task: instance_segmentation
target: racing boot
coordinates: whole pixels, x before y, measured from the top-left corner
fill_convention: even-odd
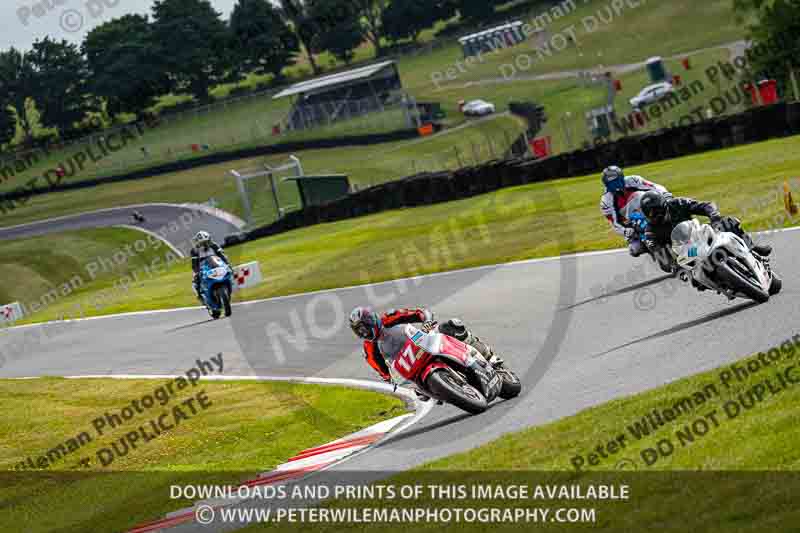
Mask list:
[[[767,244],[759,244],[755,243],[751,235],[744,231],[741,226],[741,221],[732,217],[730,217],[724,221],[727,226],[727,230],[739,236],[745,243],[751,251],[766,259],[772,252],[772,247]]]

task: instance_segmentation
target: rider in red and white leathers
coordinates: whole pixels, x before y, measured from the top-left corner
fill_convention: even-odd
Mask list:
[[[391,381],[391,376],[385,359],[386,355],[393,355],[399,352],[408,340],[401,325],[416,323],[431,324],[434,319],[434,312],[423,308],[391,310],[381,315],[365,307],[357,307],[350,313],[350,327],[358,337],[364,340],[363,344],[365,357],[369,365],[387,382]],[[498,366],[502,364],[502,360],[494,354],[493,350],[470,332],[459,319],[452,319],[438,326],[439,332],[457,339],[477,349],[491,364]]]
[[[606,190],[601,199],[600,207],[602,213],[610,223],[615,232],[624,237],[628,241],[630,254],[635,258],[648,251],[641,239],[639,234],[630,224],[630,216],[636,212],[641,212],[640,201],[645,192],[653,190],[663,193],[669,194],[666,188],[658,184],[646,180],[642,177],[637,175],[625,176],[621,168],[612,165],[603,171],[602,180]]]

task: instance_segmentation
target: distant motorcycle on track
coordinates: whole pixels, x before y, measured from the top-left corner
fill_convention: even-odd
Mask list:
[[[131,213],[131,218],[134,224],[141,224],[145,222],[146,222],[146,218],[137,210],[136,210]]]
[[[518,396],[521,391],[521,383],[516,374],[502,364],[494,366],[475,348],[440,332],[436,323],[432,323],[421,330],[410,324],[403,326],[406,341],[399,351],[385,358],[392,375],[411,382],[422,394],[453,405],[472,414],[478,414],[487,410],[490,403],[497,398],[508,399]]]
[[[713,290],[728,297],[729,301],[738,297],[749,299],[761,303],[767,302],[771,296],[780,292],[782,288],[782,280],[772,270],[769,259],[752,253],[743,239],[733,233],[716,230],[711,226],[692,219],[678,224],[673,230],[671,235],[672,249],[680,269],[679,275],[682,280],[687,282],[694,281],[698,288]]]
[[[232,315],[231,300],[231,295],[233,291],[233,271],[222,259],[216,256],[209,256],[202,261],[199,272],[199,285],[201,296],[210,315],[214,319],[218,319],[224,311],[226,318]]]

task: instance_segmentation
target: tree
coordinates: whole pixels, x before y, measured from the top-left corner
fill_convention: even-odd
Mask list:
[[[319,37],[319,33],[316,29],[312,14],[311,3],[307,0],[280,0],[280,2],[284,17],[291,22],[294,32],[298,39],[305,49],[310,64],[314,73],[318,75],[321,71],[316,61],[315,55],[321,50],[318,45]]]
[[[310,12],[312,25],[317,36],[316,44],[319,49],[328,51],[341,60],[349,64],[354,56],[354,51],[364,40],[364,32],[359,11],[351,0],[311,0]]]
[[[210,101],[209,93],[210,89],[222,83],[235,81],[229,74],[232,61],[228,28],[221,18],[221,14],[213,9],[208,0],[156,0],[153,9],[152,36],[159,63],[155,67],[168,75],[172,92],[192,94],[200,102]]]
[[[27,55],[12,47],[9,51],[0,52],[0,98],[0,102],[12,107],[25,136],[24,142],[29,145],[33,138],[33,126],[28,107],[28,98],[34,93],[35,74],[34,69]]]
[[[83,43],[82,50],[87,59],[89,70],[89,79],[88,90],[94,95],[103,99],[106,103],[106,110],[112,118],[121,113],[135,113],[140,119],[145,110],[155,104],[158,97],[169,92],[170,84],[167,74],[161,69],[153,39],[152,30],[147,17],[138,15],[126,15],[96,27],[88,34]]]
[[[458,11],[462,19],[469,22],[474,23],[484,22],[489,19],[494,15],[496,6],[506,0],[445,0],[454,8]]]
[[[14,113],[6,102],[0,101],[0,146],[9,144],[15,138],[17,121]]]
[[[390,0],[350,0],[357,8],[362,18],[362,22],[366,39],[373,45],[376,55],[379,56],[383,55],[382,39],[384,35],[383,16],[385,11],[390,5]]]
[[[447,17],[441,5],[432,5],[430,0],[394,0],[383,13],[382,20],[384,35],[394,42],[404,39],[410,39],[415,42],[423,30],[433,27],[437,21]]]
[[[734,5],[741,23],[748,17],[749,21],[748,28],[753,45],[747,56],[754,72],[769,76],[777,80],[784,89],[789,86],[789,68],[797,68],[800,61],[800,39],[796,36],[800,35],[800,1],[796,0],[735,0]]]
[[[88,78],[88,68],[86,62],[77,45],[70,43],[65,40],[58,42],[47,37],[42,40],[37,40],[28,54],[30,63],[34,70],[34,79],[33,92],[30,96],[34,101],[39,112],[39,121],[43,126],[55,128],[62,134],[69,132],[78,123],[84,120],[88,112],[96,108],[87,95],[86,83]]]
[[[299,53],[299,40],[283,18],[280,11],[267,0],[238,0],[231,15],[230,24],[237,60],[237,68],[245,71],[260,74],[271,73],[279,78],[283,68],[294,63],[294,56]]]

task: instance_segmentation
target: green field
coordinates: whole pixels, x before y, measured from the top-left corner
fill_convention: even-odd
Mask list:
[[[523,77],[543,73],[641,61],[656,53],[667,56],[741,39],[745,31],[735,23],[729,0],[715,0],[701,4],[686,0],[657,4],[643,4],[640,8],[623,10],[607,25],[590,32],[580,23],[585,17],[594,16],[606,3],[601,0],[594,0],[587,4],[580,2],[574,12],[554,22],[548,29],[551,34],[577,23],[577,44],[536,62],[530,70],[518,72],[518,82],[513,84],[461,87],[466,82],[502,77],[501,66],[523,54],[533,53],[532,41],[485,56],[485,61],[448,83],[448,90],[438,90],[431,80],[432,74],[447,69],[463,56],[455,40],[428,54],[404,57],[399,60],[401,75],[407,90],[421,101],[441,101],[448,113],[447,126],[456,126],[465,120],[457,110],[457,102],[462,99],[483,98],[495,102],[502,111],[510,99],[528,98],[543,103],[553,120],[544,133],[553,136],[559,150],[567,148],[558,138],[561,118],[567,110],[573,113],[575,145],[579,144],[578,136],[585,128],[582,117],[586,107],[603,101],[603,93],[595,88],[579,87],[573,80],[558,82],[528,82]],[[211,151],[272,143],[278,140],[291,140],[292,136],[279,138],[271,136],[272,128],[287,112],[289,103],[264,97],[246,99],[194,113],[168,121],[122,151],[85,170],[78,179],[150,166],[156,162],[198,156],[191,149],[191,144],[210,145]],[[358,121],[298,134],[292,138],[298,140],[347,134],[389,131],[398,127],[403,121],[391,114],[386,117],[372,117],[366,125]],[[22,175],[26,178],[51,167],[66,155],[58,154],[36,164]],[[2,185],[4,191],[26,180],[15,178]],[[150,154],[146,157],[140,152],[144,145]],[[68,149],[64,154],[71,155],[75,151]],[[706,20],[715,20],[709,28]]]
[[[158,400],[152,409],[113,429],[95,430],[94,420],[107,412],[119,413],[122,408],[165,385],[166,380],[116,380],[110,379],[70,380],[52,378],[31,380],[0,380],[0,397],[5,407],[5,423],[0,429],[0,468],[6,471],[0,495],[0,530],[34,532],[65,528],[74,531],[121,531],[192,503],[186,500],[170,500],[170,484],[237,484],[273,468],[304,449],[323,444],[405,412],[404,402],[389,396],[338,387],[258,382],[199,383],[175,394],[162,406]],[[100,449],[112,447],[112,443],[180,403],[188,418],[146,443],[140,441],[137,447],[104,467],[96,454]],[[40,455],[84,431],[93,439],[54,462],[45,470],[10,473],[19,462]],[[206,407],[196,398],[194,413],[183,402],[204,390]],[[91,459],[89,468],[74,465],[87,457]]]
[[[362,187],[400,178],[424,170],[439,170],[456,168],[461,165],[473,164],[502,156],[511,144],[526,128],[519,119],[507,116],[498,116],[477,122],[455,131],[445,131],[433,137],[375,145],[313,150],[298,152],[306,174],[323,173],[344,173],[349,175],[351,184]],[[35,196],[9,213],[0,216],[0,225],[9,226],[46,218],[135,203],[164,202],[192,202],[203,203],[214,198],[221,208],[242,216],[242,207],[234,180],[228,172],[232,169],[252,168],[268,163],[275,167],[286,162],[289,154],[204,166],[191,170],[161,176],[98,186],[91,189],[70,191]],[[255,206],[257,222],[269,222],[274,218],[275,210],[273,203],[265,202]],[[295,205],[299,203],[296,187],[290,182],[281,185],[281,201]]]
[[[358,284],[487,264],[618,247],[624,244],[599,213],[598,205],[602,187],[595,175],[504,189],[464,200],[408,209],[401,209],[292,231],[231,248],[228,253],[238,262],[260,260],[265,277],[264,284],[241,292],[235,298],[248,300]],[[764,229],[778,227],[796,225],[798,218],[784,217],[782,184],[790,178],[797,193],[800,164],[800,137],[796,136],[625,169],[665,185],[675,194],[717,201],[722,211],[740,217],[748,230]],[[85,311],[92,315],[197,305],[190,288],[190,266],[184,261],[174,265],[162,275],[141,281],[117,297],[109,299],[100,309],[90,308]],[[15,257],[7,268],[15,272],[44,269],[43,279],[48,279],[48,270],[30,259],[49,249],[54,256],[65,253],[62,234],[0,244],[0,265],[4,265],[6,256]],[[28,321],[38,321],[71,315],[73,306],[101,289],[88,283],[81,291],[56,300]],[[18,287],[16,281],[3,281],[3,292],[9,301],[39,300],[41,293],[30,292],[30,287]],[[86,260],[93,258],[79,247],[75,251]],[[119,234],[122,239],[135,239],[134,233]],[[55,285],[61,278],[54,275],[49,281]],[[84,272],[79,260],[74,272]],[[60,276],[69,278],[70,271],[62,270]],[[76,238],[96,238],[83,233]]]

